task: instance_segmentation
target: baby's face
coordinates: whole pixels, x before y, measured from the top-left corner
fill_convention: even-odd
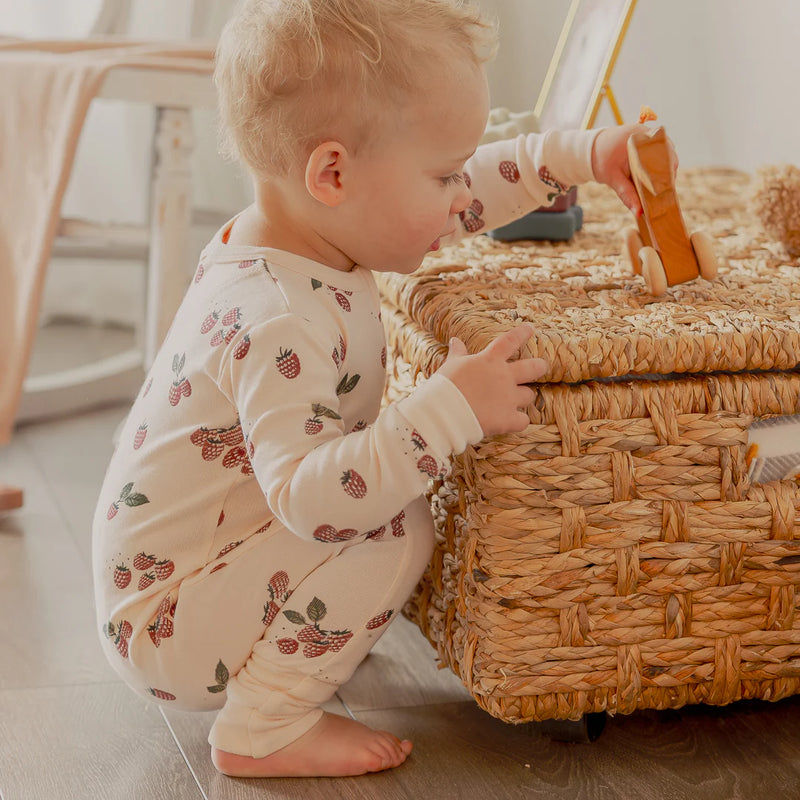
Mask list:
[[[377,271],[408,273],[416,270],[428,252],[438,249],[441,239],[456,230],[459,212],[469,207],[472,197],[462,178],[465,163],[475,150],[484,131],[490,105],[484,71],[467,62],[434,73],[414,104],[396,113],[396,120],[388,122],[385,132],[356,161],[354,220],[359,227],[348,246],[348,254],[354,262]]]

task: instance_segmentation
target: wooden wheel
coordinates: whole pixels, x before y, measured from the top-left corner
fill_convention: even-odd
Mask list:
[[[629,227],[623,230],[623,239],[625,251],[631,267],[634,274],[641,274],[641,263],[639,257],[639,251],[644,247],[640,232],[635,228]]]
[[[657,296],[663,295],[666,291],[668,287],[668,281],[666,272],[659,256],[655,249],[651,247],[643,247],[639,252],[639,258],[641,261],[643,277],[650,293]]]
[[[717,276],[718,270],[718,264],[713,247],[713,240],[707,233],[700,231],[696,231],[690,235],[690,240],[698,265],[701,276],[707,280],[712,280]]]

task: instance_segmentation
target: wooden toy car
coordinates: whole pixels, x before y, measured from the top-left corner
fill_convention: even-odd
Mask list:
[[[642,204],[643,214],[637,219],[638,229],[630,228],[624,232],[626,249],[634,272],[643,275],[649,291],[654,295],[661,295],[671,286],[700,277],[711,280],[716,276],[718,268],[711,237],[698,231],[689,236],[682,216],[676,192],[668,142],[664,127],[660,126],[651,130],[632,134],[628,141],[628,152],[631,174]]]

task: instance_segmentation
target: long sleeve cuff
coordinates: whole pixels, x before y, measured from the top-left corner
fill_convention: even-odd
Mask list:
[[[458,388],[447,377],[436,373],[416,388],[414,392],[397,403],[397,408],[413,428],[417,430],[431,448],[443,458],[463,452],[469,444],[477,444],[483,437],[483,431],[472,409]]]

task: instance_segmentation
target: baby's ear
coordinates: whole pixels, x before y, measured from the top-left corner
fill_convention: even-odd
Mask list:
[[[345,146],[335,141],[328,141],[319,145],[313,150],[308,159],[305,172],[305,182],[308,192],[318,201],[330,207],[334,207],[340,204],[345,198],[345,173],[350,159]]]

